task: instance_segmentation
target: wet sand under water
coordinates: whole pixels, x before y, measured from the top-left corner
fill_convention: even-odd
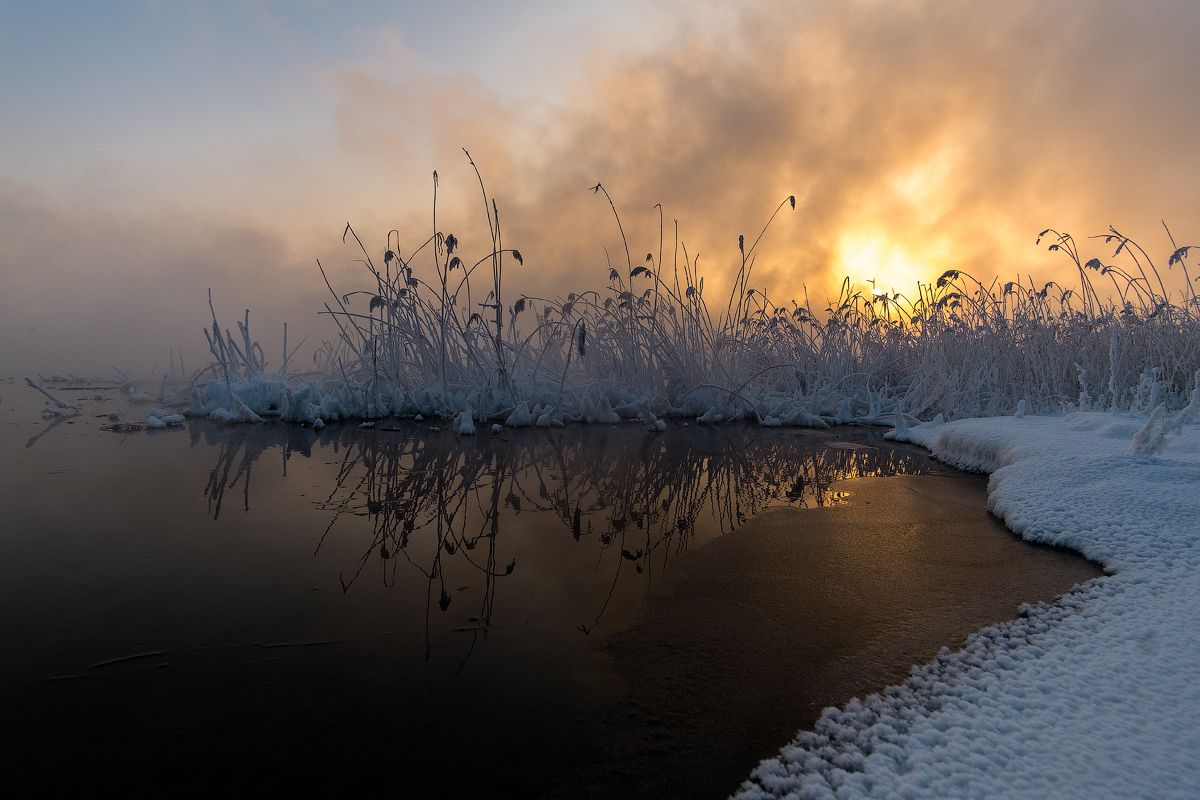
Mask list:
[[[1102,572],[1073,552],[1021,541],[986,511],[986,479],[968,474],[855,479],[836,486],[852,493],[845,506],[807,510],[773,509],[750,520],[742,528],[684,556],[652,593],[637,624],[604,645],[628,691],[624,700],[602,722],[601,747],[554,795],[563,797],[723,798],[733,792],[759,760],[774,755],[800,728],[810,728],[824,709],[904,680],[912,666],[932,659],[943,645],[954,646],[984,625],[1015,617],[1019,603],[1050,599]]]

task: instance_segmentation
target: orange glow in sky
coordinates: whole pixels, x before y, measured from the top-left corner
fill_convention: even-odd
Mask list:
[[[251,307],[262,323],[325,336],[316,314],[326,290],[314,266],[319,257],[340,289],[355,289],[362,276],[340,234],[350,220],[371,250],[383,250],[388,229],[399,228],[402,248],[415,247],[432,231],[432,171],[439,171],[438,224],[474,253],[490,245],[477,183],[460,148],[470,148],[502,213],[505,239],[526,257],[504,279],[510,292],[564,293],[606,285],[607,261],[624,262],[623,245],[607,203],[587,190],[600,180],[614,197],[635,260],[659,249],[661,204],[664,267],[675,259],[675,221],[690,258],[699,253],[707,291],[720,298],[738,264],[737,236],[753,239],[779,201],[794,193],[798,207],[781,211],[758,251],[752,283],[780,302],[807,292],[816,307],[842,283],[908,292],[953,266],[980,277],[1071,278],[1074,266],[1032,244],[1038,230],[1052,226],[1081,236],[1092,257],[1112,254],[1085,236],[1115,224],[1159,253],[1168,246],[1159,220],[1167,219],[1181,245],[1199,240],[1200,105],[1184,101],[1200,68],[1200,5],[1188,2],[906,3],[761,0],[745,3],[616,0],[604,7],[525,0],[510,4],[356,4],[354,15],[325,5],[30,4],[12,12],[0,32],[0,101],[7,112],[0,134],[0,332],[10,362],[53,363],[62,352],[107,365],[116,349],[135,361],[162,361],[169,347],[195,340],[207,317],[206,289],[231,310]],[[139,315],[127,313],[131,290],[141,299]]]

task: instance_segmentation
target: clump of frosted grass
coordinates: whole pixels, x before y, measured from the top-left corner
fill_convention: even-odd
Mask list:
[[[1131,442],[1130,451],[1131,455],[1154,455],[1161,451],[1167,438],[1181,434],[1185,425],[1191,422],[1200,406],[1200,369],[1193,378],[1193,388],[1188,404],[1173,416],[1168,416],[1166,403],[1158,403],[1145,423],[1134,435]]]
[[[923,419],[1061,412],[1080,408],[1148,413],[1187,405],[1189,379],[1200,366],[1200,305],[1186,264],[1190,248],[1175,245],[1163,272],[1137,243],[1112,228],[1099,238],[1113,249],[1110,261],[1083,258],[1073,236],[1048,229],[1038,237],[1076,266],[1078,284],[1034,283],[1031,277],[986,284],[960,268],[945,271],[935,282],[919,283],[912,294],[855,291],[846,279],[837,298],[822,310],[795,301],[778,305],[752,281],[757,251],[775,218],[796,201],[786,197],[752,243],[738,236],[739,265],[725,306],[708,304],[698,264],[681,240],[634,263],[614,203],[600,183],[592,189],[607,200],[625,243],[624,265],[609,267],[607,286],[557,298],[504,293],[507,272],[525,269],[521,252],[505,243],[499,210],[479,179],[488,224],[482,258],[468,260],[456,235],[438,230],[407,256],[400,253],[398,233],[391,231],[381,257],[371,253],[348,224],[342,238],[360,254],[368,279],[364,288],[340,294],[317,262],[332,297],[320,313],[331,320],[337,335],[318,349],[310,372],[295,371],[285,331],[279,366],[271,368],[261,346],[250,336],[248,311],[235,332],[220,327],[214,310],[206,336],[213,362],[189,382],[188,413],[228,421],[256,421],[272,416],[319,427],[334,420],[426,415],[448,419],[462,433],[485,421],[517,427],[637,421],[659,431],[668,419],[695,419],[703,424],[746,419],[762,424],[819,427],[839,423],[909,424]],[[1182,274],[1184,289],[1169,291],[1162,273]]]
[[[469,407],[457,415],[454,420],[454,428],[455,432],[461,435],[474,435],[476,431],[473,416]]]

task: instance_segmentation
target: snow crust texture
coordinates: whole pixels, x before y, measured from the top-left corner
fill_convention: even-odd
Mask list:
[[[1200,798],[1200,426],[1188,425],[1155,456],[1130,455],[1130,442],[1146,420],[1109,413],[1078,413],[1060,417],[999,417],[920,425],[893,435],[928,447],[939,459],[963,469],[989,472],[989,508],[1027,540],[1069,547],[1102,564],[1110,574],[1081,585],[1052,604],[1023,605],[1019,618],[976,632],[959,651],[942,650],[935,661],[915,668],[906,682],[840,708],[826,710],[811,732],[802,732],[775,757],[761,763],[735,795],[739,800],[778,798]]]

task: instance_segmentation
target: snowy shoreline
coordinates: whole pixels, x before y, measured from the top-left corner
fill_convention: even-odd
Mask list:
[[[1200,426],[1189,425],[1156,456],[1130,455],[1130,442],[1146,420],[1122,414],[1078,413],[1060,417],[995,417],[917,426],[897,436],[928,448],[936,458],[958,468],[990,473],[988,507],[1013,531],[1027,540],[1069,547],[1102,564],[1110,574],[1078,586],[1052,604],[1023,605],[1020,617],[973,633],[960,651],[943,650],[935,661],[914,668],[905,683],[825,712],[817,723],[756,768],[735,796],[741,800],[766,798],[939,797],[1194,797],[1200,774],[1200,558]]]

